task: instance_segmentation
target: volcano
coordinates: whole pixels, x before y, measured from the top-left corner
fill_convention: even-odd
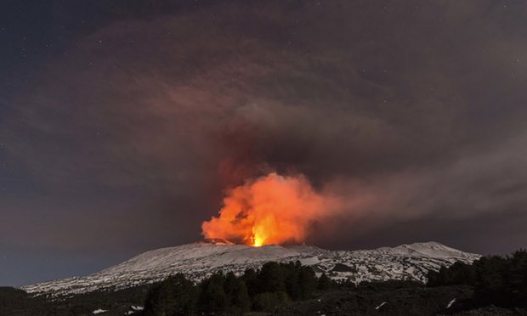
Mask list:
[[[431,270],[437,271],[443,266],[449,266],[456,262],[470,263],[480,258],[480,255],[461,251],[436,242],[406,244],[391,248],[385,247],[372,250],[340,251],[327,250],[312,246],[299,245],[295,246],[285,246],[273,245],[258,247],[235,244],[219,239],[148,251],[119,264],[88,276],[67,278],[62,280],[41,283],[22,287],[26,292],[37,294],[47,294],[55,296],[79,294],[102,289],[119,289],[157,282],[177,273],[182,273],[192,280],[198,281],[216,272],[233,272],[240,273],[249,268],[257,269],[269,261],[283,262],[298,261],[313,268],[318,273],[326,273],[330,278],[341,281],[348,280],[355,283],[365,281],[410,280],[426,282],[427,272]]]

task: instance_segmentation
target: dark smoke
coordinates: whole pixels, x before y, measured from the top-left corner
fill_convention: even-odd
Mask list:
[[[326,1],[227,1],[161,15],[155,9],[144,19],[125,14],[80,38],[52,62],[16,100],[16,109],[5,128],[9,159],[23,166],[44,198],[42,244],[47,247],[97,247],[111,239],[110,247],[145,248],[200,239],[200,223],[218,212],[223,189],[272,171],[305,174],[316,187],[334,191],[350,201],[344,216],[319,224],[321,233],[310,241],[328,247],[368,247],[426,239],[443,241],[475,251],[505,251],[527,242],[527,236],[521,228],[495,236],[483,235],[475,223],[497,227],[511,215],[526,224],[524,213],[527,202],[526,120],[527,6],[522,2],[496,1]],[[86,238],[98,222],[85,220],[99,217],[106,218],[100,237]],[[25,216],[15,210],[40,206],[22,206],[15,200],[8,217],[23,223]],[[454,226],[459,228],[455,234],[444,234]],[[494,237],[506,242],[484,243]],[[81,232],[65,239],[73,231]]]

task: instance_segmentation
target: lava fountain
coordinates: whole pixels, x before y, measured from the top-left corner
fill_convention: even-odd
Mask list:
[[[202,235],[208,239],[223,239],[237,243],[242,243],[257,247],[271,244],[300,243],[304,241],[309,233],[309,229],[314,222],[326,216],[335,205],[335,200],[315,191],[307,179],[303,175],[293,176],[282,176],[275,173],[271,173],[265,176],[247,182],[228,191],[218,216],[202,223]]]

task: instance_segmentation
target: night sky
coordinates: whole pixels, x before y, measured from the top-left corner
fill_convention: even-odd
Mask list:
[[[94,272],[146,250],[201,240],[201,224],[219,211],[224,190],[274,170],[282,174],[304,174],[316,189],[330,191],[346,200],[344,211],[316,223],[307,243],[333,249],[357,249],[433,240],[464,250],[482,253],[506,253],[527,245],[527,1],[476,0],[472,1],[239,0],[226,1],[180,0],[83,0],[2,0],[0,12],[0,285],[17,285]]]

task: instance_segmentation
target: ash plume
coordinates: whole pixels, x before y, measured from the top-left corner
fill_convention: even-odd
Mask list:
[[[218,2],[163,14],[152,13],[146,18],[118,18],[77,39],[39,73],[12,102],[18,106],[9,114],[12,119],[2,128],[8,157],[33,178],[40,197],[29,206],[9,196],[8,219],[0,227],[8,239],[17,235],[8,223],[25,222],[24,208],[39,207],[44,214],[39,229],[46,238],[36,241],[41,247],[92,248],[111,240],[109,247],[131,243],[138,247],[186,242],[200,238],[200,222],[218,214],[225,191],[273,172],[283,175],[303,174],[315,192],[329,192],[343,200],[340,211],[315,222],[317,234],[308,236],[307,241],[329,247],[370,247],[432,238],[468,250],[480,252],[518,248],[527,238],[520,228],[506,233],[501,228],[514,221],[527,224],[525,137],[526,100],[526,4],[515,2],[505,9],[494,1],[438,2],[434,1],[312,1]],[[472,223],[477,217],[479,226],[504,234],[491,244]],[[90,238],[100,223],[90,219],[94,215],[108,218],[100,235]],[[16,239],[25,244],[30,233]],[[139,230],[142,236],[129,237]]]

